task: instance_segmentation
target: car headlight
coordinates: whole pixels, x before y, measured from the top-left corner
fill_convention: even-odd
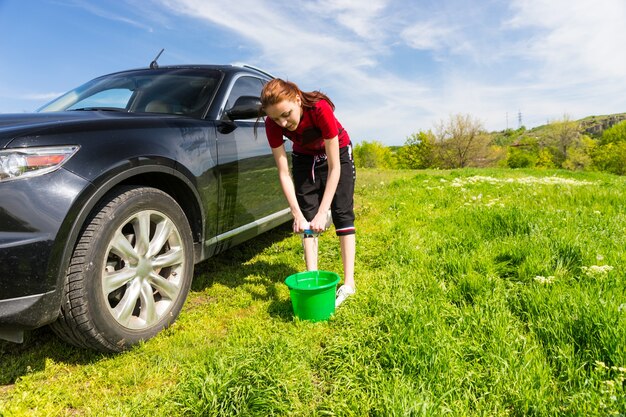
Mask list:
[[[4,181],[41,175],[56,170],[78,151],[79,146],[60,146],[56,147],[20,148],[18,149],[0,150],[0,181]]]

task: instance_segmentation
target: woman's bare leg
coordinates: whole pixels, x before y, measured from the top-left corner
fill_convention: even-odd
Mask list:
[[[303,237],[303,244],[306,267],[308,271],[313,271],[318,269],[318,237]]]
[[[339,237],[341,249],[341,253],[344,271],[344,285],[347,285],[355,289],[354,273],[355,265],[355,260],[356,244],[355,233],[350,235],[345,235]]]

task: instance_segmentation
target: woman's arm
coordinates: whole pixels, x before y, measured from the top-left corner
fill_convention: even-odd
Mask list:
[[[304,225],[306,221],[299,207],[297,200],[293,182],[289,172],[288,158],[285,149],[284,145],[276,148],[272,148],[272,151],[278,170],[279,179],[281,187],[289,205],[292,215],[294,219],[293,230],[298,233],[305,229]]]
[[[340,176],[341,165],[340,164],[339,143],[337,135],[333,138],[329,139],[325,139],[325,148],[328,164],[328,176],[322,200],[320,204],[319,211],[311,222],[310,226],[312,230],[319,232],[323,231],[325,229],[327,218],[327,213],[331,206],[332,201],[335,195]]]

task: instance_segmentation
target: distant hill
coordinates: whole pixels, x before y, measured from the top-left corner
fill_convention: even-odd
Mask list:
[[[626,119],[626,113],[620,113],[618,114],[607,115],[601,116],[590,116],[583,119],[578,120],[581,126],[581,130],[592,136],[601,136],[603,131],[620,122]]]
[[[609,115],[589,116],[575,121],[580,124],[581,132],[596,138],[602,135],[603,131],[620,122],[626,119],[626,113],[618,113]],[[548,125],[542,125],[531,129],[527,132],[540,136],[547,126]]]
[[[622,121],[626,120],[626,113],[618,113],[607,115],[599,115],[589,116],[581,119],[575,120],[580,126],[580,133],[588,135],[595,139],[599,139],[605,130]],[[493,131],[489,133],[494,137],[494,143],[501,146],[518,146],[520,139],[531,137],[540,137],[547,133],[548,124],[544,124],[527,130],[523,127],[517,130],[509,129],[501,131]],[[405,145],[387,146],[391,151],[394,154]]]

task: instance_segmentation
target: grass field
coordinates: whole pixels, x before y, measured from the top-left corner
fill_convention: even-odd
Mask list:
[[[357,183],[357,293],[326,323],[294,321],[285,277],[304,268],[299,238],[290,234],[288,227],[276,230],[198,265],[191,295],[176,325],[152,340],[124,354],[104,355],[65,346],[45,329],[32,332],[24,345],[0,344],[0,416],[526,416],[626,416],[626,179],[609,175],[558,171],[471,170],[441,171],[360,171]],[[338,242],[331,232],[320,237],[320,268],[341,272]]]

